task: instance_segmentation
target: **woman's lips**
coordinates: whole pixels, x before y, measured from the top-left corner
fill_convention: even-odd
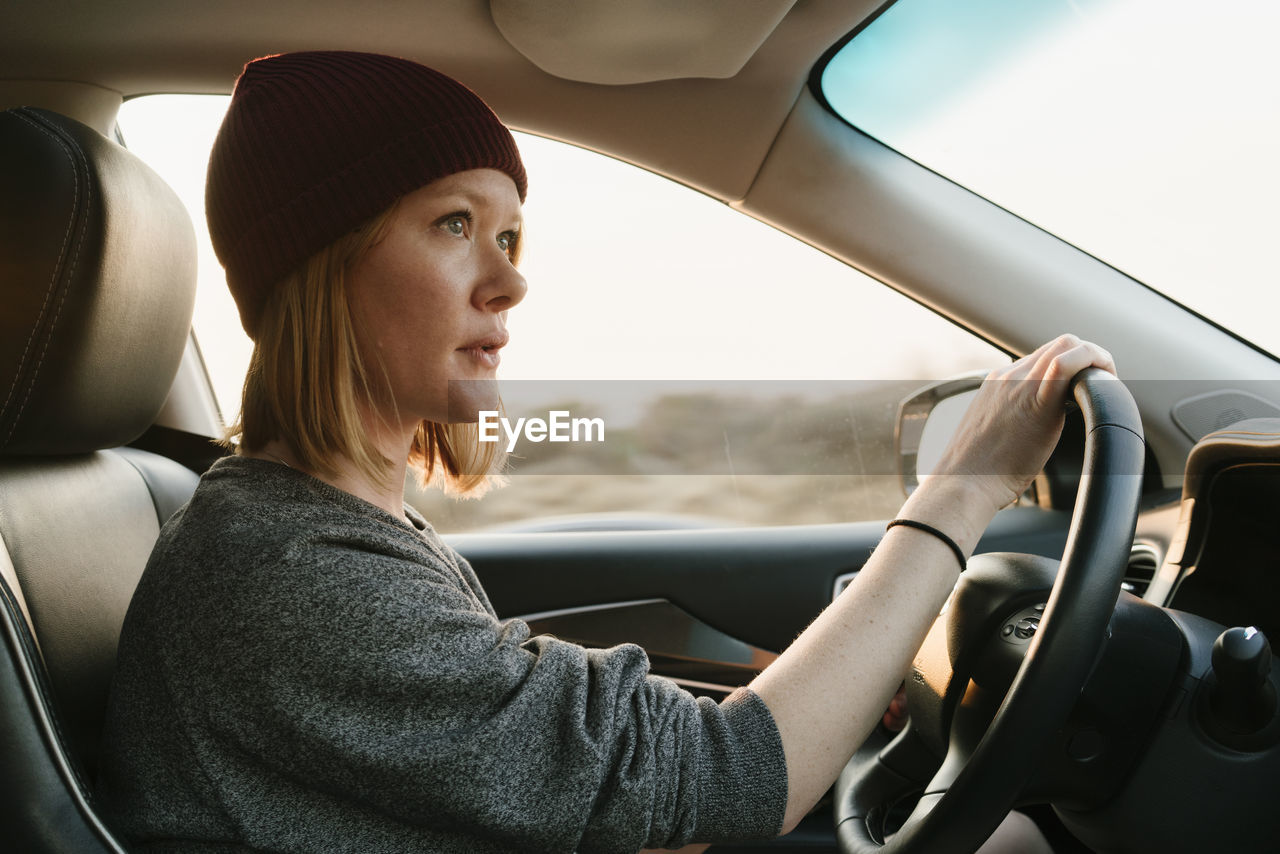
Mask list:
[[[491,368],[497,368],[500,363],[501,358],[497,348],[471,347],[467,347],[460,350],[481,365]]]
[[[507,344],[509,337],[506,333],[502,332],[479,339],[459,349],[479,364],[491,368],[497,368],[501,360],[499,350]]]

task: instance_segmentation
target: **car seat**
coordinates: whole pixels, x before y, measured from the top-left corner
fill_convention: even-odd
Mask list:
[[[134,155],[83,124],[44,110],[22,107],[0,113],[0,627],[4,650],[0,664],[0,848],[25,852],[118,852],[124,849],[95,813],[91,784],[121,623],[162,522],[192,493],[196,473],[164,457],[120,446],[133,441],[153,423],[169,392],[188,338],[195,285],[196,248],[191,221],[174,192]]]

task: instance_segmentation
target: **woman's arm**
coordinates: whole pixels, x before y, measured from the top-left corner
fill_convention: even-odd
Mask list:
[[[906,527],[893,527],[867,561],[858,578],[751,686],[769,708],[779,728],[790,782],[783,832],[791,830],[822,796],[884,712],[958,576],[960,567],[953,551],[933,534]],[[997,510],[1015,500],[1045,463],[1061,432],[1070,378],[1091,365],[1114,372],[1114,364],[1105,350],[1065,335],[988,377],[937,469],[908,499],[899,515],[944,530],[968,556]]]

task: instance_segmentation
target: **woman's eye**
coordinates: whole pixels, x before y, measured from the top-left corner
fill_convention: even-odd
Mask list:
[[[453,215],[445,219],[443,223],[444,228],[450,233],[457,236],[462,236],[466,234],[467,220],[463,215]]]
[[[516,234],[508,232],[499,235],[497,239],[498,244],[501,250],[510,256],[514,251],[518,238]]]

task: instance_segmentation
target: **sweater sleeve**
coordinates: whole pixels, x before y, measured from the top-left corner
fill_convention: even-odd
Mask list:
[[[408,823],[443,826],[527,850],[634,851],[642,847],[774,835],[780,831],[786,799],[785,761],[776,727],[763,701],[742,689],[722,704],[696,699],[669,681],[649,676],[645,653],[633,644],[593,651],[545,636],[531,638],[523,621],[498,621],[454,566],[438,561],[428,564],[328,545],[291,558],[217,617],[223,631],[239,626],[233,672],[220,674],[200,699],[210,730],[287,778]]]

